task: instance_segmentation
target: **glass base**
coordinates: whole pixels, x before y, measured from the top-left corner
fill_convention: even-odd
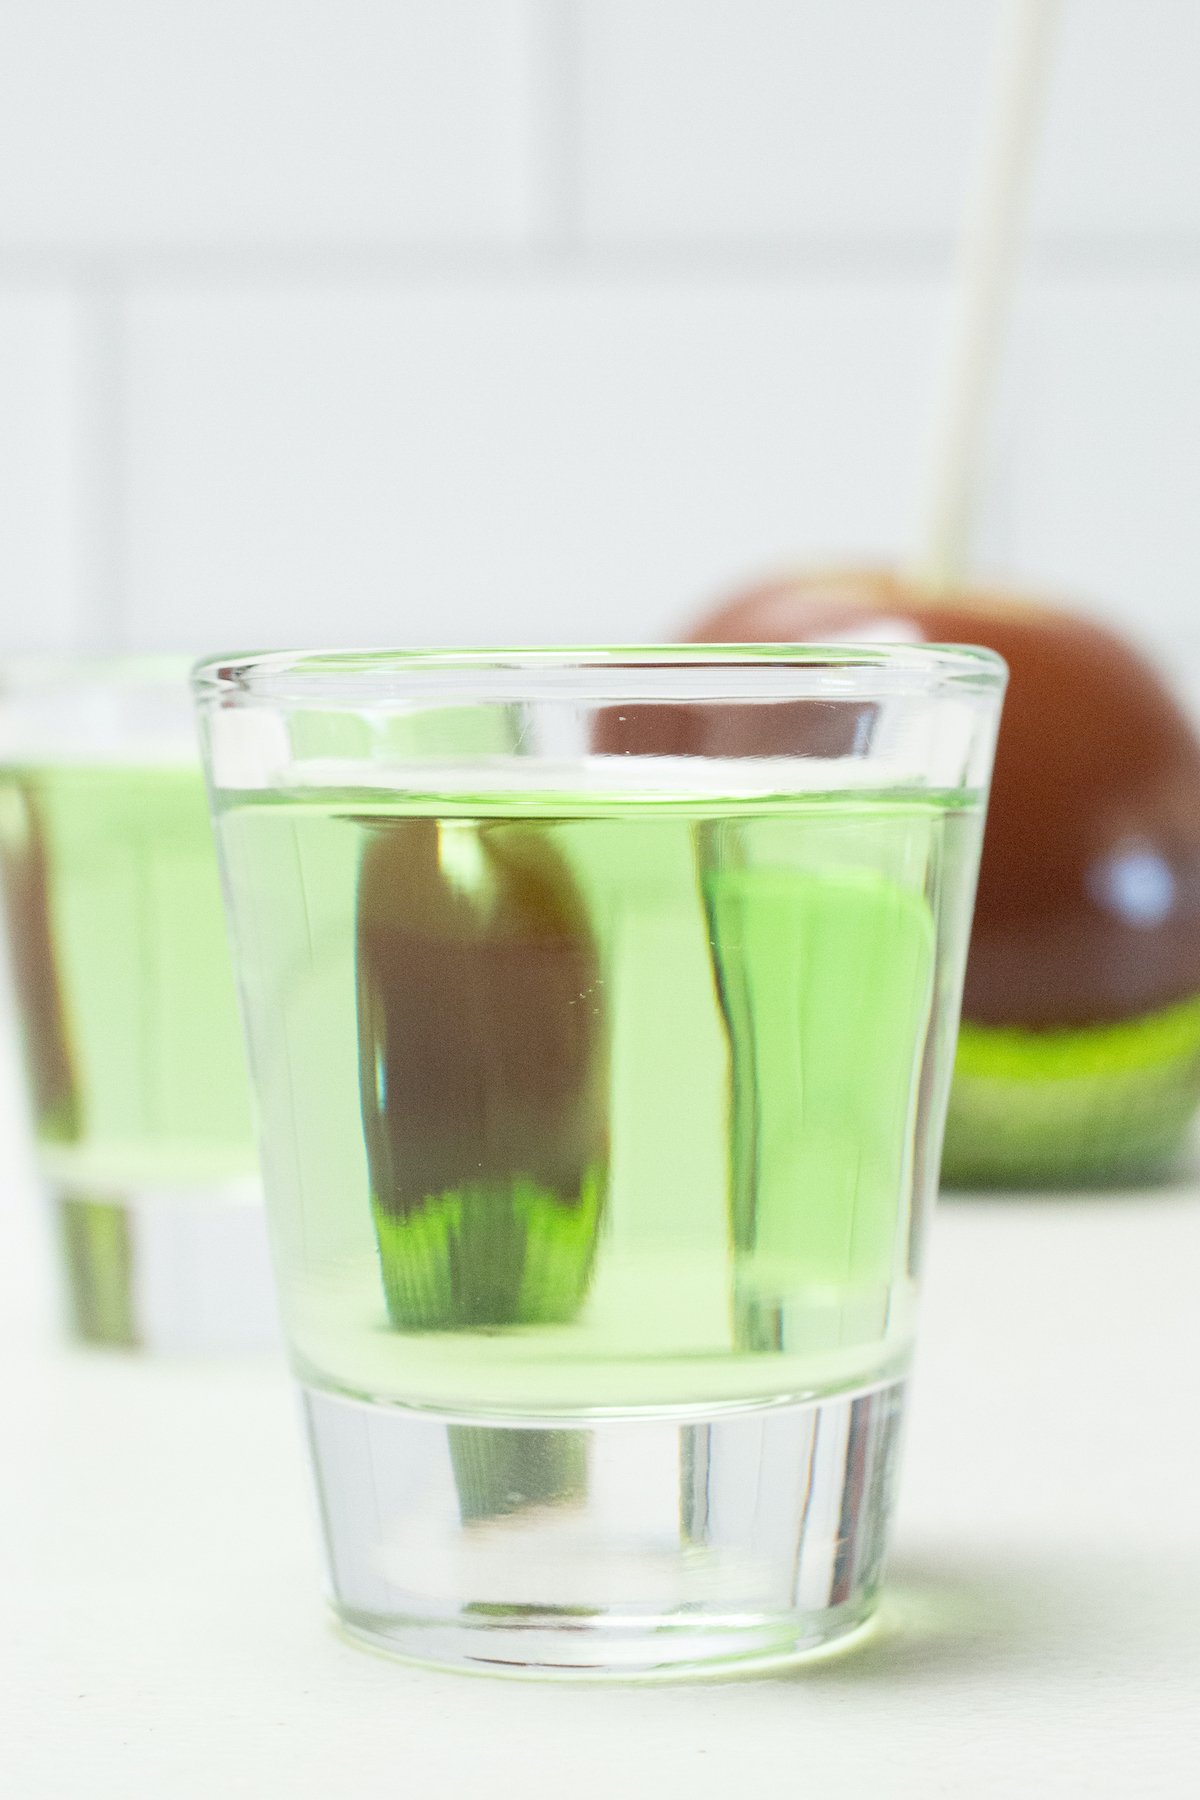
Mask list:
[[[215,1189],[160,1189],[86,1194],[57,1187],[51,1195],[61,1248],[68,1323],[73,1335],[85,1343],[176,1354],[248,1351],[277,1347],[280,1336],[261,1193],[254,1183]]]
[[[634,1679],[738,1670],[796,1660],[854,1632],[870,1615],[879,1585],[896,1476],[904,1386],[899,1382],[823,1401],[712,1415],[497,1424],[418,1413],[307,1388],[303,1392],[335,1608],[350,1633],[372,1646],[426,1664],[493,1672]]]

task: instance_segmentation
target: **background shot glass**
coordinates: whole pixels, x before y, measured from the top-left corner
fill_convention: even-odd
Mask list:
[[[352,1632],[404,1654],[441,1663],[632,1675],[793,1656],[853,1630],[874,1603],[892,1502],[923,1228],[934,1191],[1003,665],[974,649],[701,647],[599,651],[275,655],[205,664],[195,677],[261,1120],[268,1207],[286,1328],[303,1390],[335,1604]]]
[[[24,660],[0,665],[0,866],[11,966],[39,1164],[56,1216],[69,1313],[75,1333],[90,1342],[182,1351],[250,1347],[271,1342],[277,1331],[244,1056],[185,661],[96,658],[76,661]]]

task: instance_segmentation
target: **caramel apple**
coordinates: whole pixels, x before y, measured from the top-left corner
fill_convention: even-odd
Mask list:
[[[1147,1175],[1169,1164],[1200,1093],[1200,741],[1158,673],[1120,636],[1091,620],[1041,603],[980,591],[931,596],[883,570],[799,576],[757,587],[707,615],[689,635],[699,642],[912,641],[977,643],[999,652],[1010,666],[1010,680],[998,746],[964,995],[963,1023],[943,1172],[946,1180],[974,1185],[1123,1179]]]
[[[599,987],[598,954],[571,870],[535,821],[516,823],[406,818],[379,824],[363,859],[358,895],[357,952],[362,1118],[385,1291],[393,1323],[411,1329],[555,1322],[573,1317],[587,1290],[607,1178],[607,1058],[600,1006],[578,1004]]]

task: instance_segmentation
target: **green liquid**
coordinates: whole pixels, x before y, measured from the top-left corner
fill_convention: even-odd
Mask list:
[[[459,1412],[533,1415],[742,1403],[831,1392],[901,1371],[909,1354],[919,1226],[933,1189],[979,832],[978,808],[959,797],[815,797],[707,802],[521,794],[399,801],[370,791],[224,797],[219,827],[249,1018],[275,1247],[288,1330],[303,1378],[342,1392]]]
[[[45,1175],[65,1193],[96,1197],[156,1186],[201,1186],[254,1175],[256,1164],[244,1056],[203,780],[195,768],[62,765],[0,768],[0,848],[7,924],[40,1157]]]

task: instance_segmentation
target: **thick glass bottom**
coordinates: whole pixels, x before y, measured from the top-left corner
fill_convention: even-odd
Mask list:
[[[71,1333],[84,1343],[175,1354],[258,1350],[279,1344],[279,1328],[261,1196],[252,1182],[211,1189],[131,1189],[90,1193],[57,1187],[51,1193],[61,1250],[66,1309]]]
[[[334,1603],[342,1622],[356,1638],[410,1660],[464,1670],[639,1679],[753,1668],[796,1660],[848,1635],[870,1616],[879,1584],[896,1477],[904,1385],[898,1382],[825,1400],[710,1415],[494,1424],[367,1403],[313,1388],[303,1390]]]

